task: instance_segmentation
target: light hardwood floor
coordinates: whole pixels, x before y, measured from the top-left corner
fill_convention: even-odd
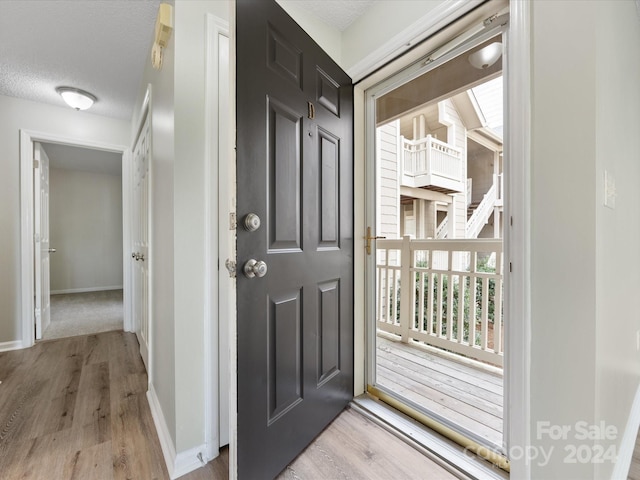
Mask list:
[[[354,411],[348,408],[340,415],[278,476],[277,480],[451,480],[458,478],[441,467],[393,435]],[[181,478],[183,480],[228,479],[228,452],[225,448],[219,457],[202,468]]]
[[[640,480],[640,432],[639,432],[636,439],[635,449],[633,454],[632,461],[629,472],[628,476],[628,480]]]
[[[146,398],[147,376],[139,354],[136,336],[119,331],[42,342],[29,349],[0,353],[0,476],[5,479],[166,479],[167,474]]]
[[[127,479],[138,480],[167,479],[168,475],[146,399],[147,378],[134,335],[117,331],[42,342],[29,349],[0,353],[0,479],[5,480],[23,479],[38,480],[92,480]],[[455,477],[385,430],[348,408],[279,476],[277,480],[366,479],[451,479]],[[228,479],[228,451],[224,449],[219,457],[202,468],[185,476],[181,480]],[[640,436],[629,475],[630,480],[640,480]]]
[[[29,349],[0,353],[0,477],[4,480],[25,479],[40,480],[167,479],[168,475],[146,398],[147,376],[138,352],[137,340],[133,334],[116,331],[42,342]],[[279,480],[300,479],[451,479],[455,477],[391,434],[348,408],[280,475]],[[228,453],[225,448],[219,457],[202,468],[185,476],[182,480],[228,479]]]

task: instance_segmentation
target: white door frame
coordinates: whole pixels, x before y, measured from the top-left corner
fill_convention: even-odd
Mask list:
[[[505,404],[510,405],[504,425],[505,448],[526,448],[530,443],[530,332],[531,327],[530,304],[530,185],[530,112],[530,7],[527,0],[510,0],[510,24],[506,34],[507,40],[504,75],[507,88],[505,92],[505,123],[508,127],[505,134],[505,151],[512,163],[505,170],[505,188],[511,202],[505,210],[505,262],[507,279],[504,298],[506,318],[519,319],[505,328],[506,341],[505,362]],[[382,69],[355,86],[354,92],[355,124],[354,153],[357,160],[355,167],[355,247],[362,255],[355,255],[355,272],[364,272],[371,262],[364,253],[364,238],[367,225],[375,225],[372,213],[366,207],[371,199],[372,169],[367,169],[366,164],[371,161],[366,151],[367,133],[372,128],[372,120],[365,116],[365,90],[391,76],[392,72]],[[364,275],[355,275],[355,344],[356,366],[354,390],[356,394],[366,391],[367,341],[372,334],[367,325],[367,289],[373,289]],[[442,8],[424,23],[423,39],[436,32],[444,17],[449,22],[463,16],[467,11],[461,2],[443,2]],[[398,56],[416,43],[410,40],[394,38],[380,50],[398,52]],[[531,474],[529,463],[522,461],[511,463],[511,476],[528,480]],[[375,69],[376,63],[372,60],[370,66],[358,64],[359,80]],[[407,65],[416,59],[407,59]]]
[[[235,279],[230,277],[225,266],[225,259],[235,259],[235,233],[229,226],[230,213],[235,212],[233,206],[235,175],[231,175],[232,165],[228,158],[228,139],[229,135],[228,106],[230,97],[228,83],[230,65],[228,56],[223,59],[224,43],[229,37],[229,23],[213,14],[206,14],[205,107],[205,128],[206,134],[205,149],[205,288],[204,325],[205,346],[204,350],[205,420],[205,440],[207,461],[219,455],[219,447],[229,442],[229,345],[228,327],[235,313]]]
[[[34,142],[53,143],[118,153],[122,154],[123,210],[123,257],[124,331],[131,331],[130,278],[130,262],[124,252],[129,248],[130,240],[130,198],[127,192],[130,184],[129,171],[131,154],[128,147],[104,142],[89,141],[81,138],[69,137],[43,132],[20,129],[20,209],[21,229],[20,252],[21,277],[20,292],[21,298],[22,348],[27,348],[35,344],[35,335],[34,316],[35,312],[34,299],[34,217],[33,146]]]

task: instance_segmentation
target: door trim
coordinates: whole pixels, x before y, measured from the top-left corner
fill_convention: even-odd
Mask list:
[[[154,351],[153,344],[154,329],[153,324],[154,313],[153,284],[153,242],[154,237],[153,220],[154,176],[153,149],[152,84],[147,84],[132,144],[128,150],[129,154],[129,161],[127,165],[127,180],[125,184],[124,167],[123,163],[123,193],[126,186],[127,210],[126,224],[128,231],[124,251],[129,253],[132,249],[133,235],[132,225],[133,217],[134,174],[133,154],[148,118],[148,136],[150,140],[148,150],[148,159],[147,224],[147,279],[148,283],[147,300],[147,341],[146,364],[148,389],[151,390],[155,364],[153,355]],[[125,304],[125,312],[128,312],[129,319],[127,331],[135,333],[137,327],[134,323],[133,308],[133,267],[128,255],[124,255],[129,295]]]
[[[347,73],[352,79],[354,84],[364,79],[369,75],[390,62],[394,61],[421,42],[483,3],[486,0],[447,0],[409,25],[398,34],[386,42],[350,68]]]
[[[113,152],[122,154],[123,208],[123,248],[129,248],[130,233],[129,216],[129,197],[125,192],[130,180],[128,179],[131,156],[129,148],[125,146],[103,142],[90,141],[72,137],[67,137],[49,133],[25,129],[19,131],[20,151],[19,157],[20,167],[20,265],[21,271],[20,294],[22,334],[21,338],[22,348],[27,348],[35,345],[35,329],[34,320],[35,308],[33,300],[34,296],[34,247],[33,243],[34,233],[34,208],[33,195],[34,191],[33,176],[33,146],[34,142],[54,143]],[[127,256],[123,254],[124,331],[131,331],[130,300],[130,262],[126,262]]]
[[[504,333],[511,348],[505,350],[505,359],[508,366],[505,370],[505,402],[510,404],[504,427],[505,448],[509,451],[509,447],[524,447],[530,444],[530,355],[531,324],[530,305],[530,188],[529,183],[531,163],[529,138],[530,126],[529,102],[531,97],[530,70],[530,7],[527,0],[509,0],[510,24],[506,32],[508,45],[505,55],[507,64],[503,73],[507,87],[505,95],[505,112],[510,126],[505,136],[506,147],[513,162],[504,185],[510,197],[511,205],[504,218],[515,217],[505,238],[505,262],[511,262],[515,268],[509,275],[509,286],[504,296],[506,316],[521,319]],[[356,272],[363,272],[369,267],[364,248],[365,229],[373,220],[365,207],[368,203],[370,184],[365,172],[367,119],[365,112],[365,90],[390,76],[389,70],[394,64],[396,72],[402,68],[393,62],[363,80],[365,74],[374,70],[375,63],[361,67],[360,81],[354,88],[354,137],[355,181],[354,187],[355,203],[354,267]],[[366,390],[367,346],[366,296],[368,285],[364,274],[354,276],[355,324],[355,354],[354,391],[356,395]],[[530,465],[523,461],[510,462],[512,478],[530,479],[531,473]],[[457,9],[452,6],[450,21],[460,18],[467,12],[459,4]],[[429,20],[424,23],[425,32],[434,30]],[[358,76],[354,66],[349,72],[354,76]],[[415,53],[415,48],[407,57]]]
[[[530,208],[531,204],[530,187],[531,155],[530,141],[531,123],[530,115],[531,79],[530,39],[531,7],[528,0],[510,0],[510,25],[506,32],[506,67],[504,72],[507,88],[505,96],[506,128],[506,148],[510,161],[505,166],[507,179],[505,186],[509,201],[504,214],[505,219],[514,218],[513,222],[507,221],[509,235],[505,235],[505,265],[512,264],[514,268],[509,274],[504,300],[506,318],[521,319],[505,328],[506,339],[505,360],[508,367],[505,372],[505,404],[510,405],[503,427],[504,442],[508,453],[512,447],[525,448],[529,445],[531,436],[530,389],[531,350],[530,269],[531,250],[530,239]],[[531,479],[531,462],[522,460],[511,463],[511,478]]]
[[[233,258],[229,230],[224,227],[231,212],[231,203],[225,200],[236,193],[228,191],[230,183],[227,162],[220,161],[223,157],[220,127],[224,122],[227,112],[221,110],[220,99],[220,36],[229,38],[229,23],[209,12],[206,16],[205,49],[206,53],[205,70],[205,132],[213,132],[205,138],[205,275],[204,336],[205,434],[206,457],[210,460],[218,456],[220,447],[228,441],[228,423],[223,422],[224,417],[228,418],[229,401],[223,397],[228,394],[227,379],[222,379],[222,372],[228,372],[229,358],[225,358],[229,343],[226,331],[229,312],[233,307],[229,293],[235,286],[226,269],[224,263],[227,258]],[[226,435],[222,432],[223,428],[227,430]]]
[[[229,326],[228,330],[229,374],[229,456],[228,460],[229,468],[229,480],[236,480],[238,476],[237,451],[237,401],[238,397],[237,386],[237,345],[236,341],[238,328],[236,303],[237,299],[237,291],[235,281],[232,281],[229,296],[230,305],[228,318]],[[228,131],[228,163],[227,180],[229,181],[230,207],[231,211],[235,214],[236,183],[237,185],[236,165],[237,161],[236,152],[236,56],[236,10],[235,0],[233,0],[229,12],[229,66],[229,93],[230,97],[228,116],[228,125],[232,126]],[[229,258],[237,262],[235,235],[231,244],[232,254]]]

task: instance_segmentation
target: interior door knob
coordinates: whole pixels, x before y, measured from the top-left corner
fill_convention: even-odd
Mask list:
[[[50,253],[56,253],[57,249],[56,251],[56,248],[49,248],[48,251]]]
[[[257,261],[254,259],[250,259],[244,264],[243,271],[246,277],[250,278],[259,277],[264,277],[268,271],[267,264],[263,261]]]

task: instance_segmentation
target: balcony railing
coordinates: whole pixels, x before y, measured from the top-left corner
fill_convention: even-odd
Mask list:
[[[503,363],[503,326],[502,303],[503,280],[502,269],[502,240],[485,239],[469,240],[412,240],[407,235],[401,240],[377,240],[377,329],[396,335],[404,342],[416,341],[501,367]]]
[[[408,140],[402,137],[402,185],[410,187],[433,187],[453,192],[465,192],[466,181],[463,177],[463,159],[461,150],[428,135],[424,138],[416,140]]]

